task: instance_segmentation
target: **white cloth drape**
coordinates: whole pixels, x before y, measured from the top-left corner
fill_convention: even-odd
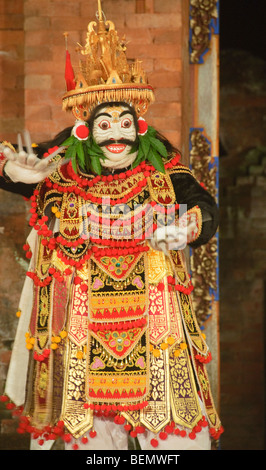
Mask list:
[[[21,313],[12,350],[12,354],[6,381],[5,394],[18,406],[24,405],[25,400],[25,396],[29,355],[29,351],[26,349],[25,336],[26,332],[28,332],[29,324],[31,316],[33,299],[33,280],[26,276],[19,303],[19,309]],[[31,249],[33,255],[29,265],[29,271],[35,264],[35,259],[38,240],[37,232],[33,229],[30,233],[27,241]]]

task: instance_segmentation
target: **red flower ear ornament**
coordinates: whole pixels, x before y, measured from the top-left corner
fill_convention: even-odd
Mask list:
[[[81,141],[85,141],[88,139],[89,135],[89,129],[87,123],[84,122],[86,121],[82,121],[80,120],[79,122],[78,120],[72,130],[72,135]]]
[[[148,125],[144,118],[141,118],[141,116],[138,120],[138,135],[142,136],[146,134],[148,131]]]

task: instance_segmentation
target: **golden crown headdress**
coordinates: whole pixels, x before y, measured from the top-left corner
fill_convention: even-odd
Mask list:
[[[66,111],[71,110],[77,119],[88,119],[93,109],[98,105],[105,102],[116,101],[121,101],[126,102],[133,106],[138,116],[144,115],[147,110],[150,103],[154,101],[154,94],[153,89],[147,82],[146,76],[139,60],[135,60],[131,65],[126,58],[126,46],[119,38],[112,21],[105,21],[100,0],[98,0],[98,29],[96,32],[97,22],[93,21],[89,23],[88,28],[86,42],[85,46],[78,45],[78,50],[81,55],[79,66],[79,70],[74,74],[70,61],[69,55],[67,55],[66,73],[67,79],[67,90],[63,97],[63,109]]]

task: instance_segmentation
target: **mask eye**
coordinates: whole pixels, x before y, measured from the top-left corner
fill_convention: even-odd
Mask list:
[[[130,128],[132,124],[132,121],[128,118],[126,118],[122,120],[121,125],[122,128]]]
[[[102,130],[106,130],[110,128],[111,126],[110,127],[110,122],[106,120],[102,120],[98,125]]]

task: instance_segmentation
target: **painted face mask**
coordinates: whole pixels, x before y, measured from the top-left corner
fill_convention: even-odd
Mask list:
[[[129,108],[125,106],[115,106],[113,107],[107,106],[97,111],[93,124],[93,136],[97,144],[101,147],[106,159],[101,162],[102,166],[113,169],[120,169],[129,166],[135,159],[138,152],[130,153],[136,140],[137,133],[134,121],[134,118]]]

